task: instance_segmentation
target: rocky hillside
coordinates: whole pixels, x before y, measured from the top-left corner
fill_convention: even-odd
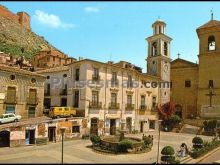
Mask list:
[[[55,48],[47,42],[44,38],[39,36],[33,32],[24,28],[18,24],[10,20],[0,16],[0,51],[5,53],[10,54],[15,57],[22,55],[22,50],[24,51],[23,54],[26,58],[31,58],[36,52],[45,47],[50,47]]]

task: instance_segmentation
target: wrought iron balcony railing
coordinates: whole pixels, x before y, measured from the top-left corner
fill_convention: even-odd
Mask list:
[[[90,102],[89,104],[89,108],[97,109],[101,109],[102,107],[102,102]]]
[[[132,104],[128,103],[127,105],[126,103],[126,108],[124,109],[129,110],[134,110],[134,104]]]
[[[120,107],[120,103],[118,103],[110,102],[109,105],[109,109],[119,109]]]

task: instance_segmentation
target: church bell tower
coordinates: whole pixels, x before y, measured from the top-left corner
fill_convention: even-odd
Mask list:
[[[171,60],[170,51],[170,45],[172,38],[168,37],[165,33],[166,33],[166,23],[159,19],[152,24],[153,31],[153,35],[147,38],[146,39],[148,43],[148,47],[147,66],[147,73],[154,76],[160,77],[162,83],[163,82],[170,82],[170,64]],[[161,87],[160,90],[160,103],[163,104],[170,101],[170,88],[167,88],[167,85],[165,88]]]

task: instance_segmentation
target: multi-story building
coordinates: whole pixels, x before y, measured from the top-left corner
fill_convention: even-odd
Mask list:
[[[169,90],[170,70],[170,44],[171,38],[165,35],[165,29],[166,25],[163,21],[159,20],[153,24],[154,34],[147,39],[149,45],[147,63],[148,73],[142,73],[140,68],[125,61],[121,61],[118,63],[109,62],[105,63],[88,59],[79,60],[65,67],[50,69],[48,69],[36,72],[47,76],[49,83],[51,84],[46,86],[45,95],[48,90],[56,93],[52,94],[51,92],[49,98],[45,97],[45,103],[48,102],[47,106],[73,106],[78,112],[82,112],[87,120],[88,133],[99,134],[116,134],[116,130],[120,127],[121,122],[126,122],[126,125],[129,132],[136,130],[140,132],[145,132],[151,129],[156,129],[158,126],[156,108],[157,104],[162,104],[169,102],[170,94]]]
[[[42,75],[15,67],[11,67],[4,65],[1,64],[0,67],[0,114],[9,113],[13,113],[18,114],[22,116],[22,118],[29,118],[33,117],[42,116],[43,112],[43,103],[44,89],[44,85],[45,77]]]
[[[34,56],[31,61],[32,65],[36,68],[48,68],[61,66],[66,65],[73,63],[76,59],[69,57],[58,50],[51,48],[44,48],[36,54]]]

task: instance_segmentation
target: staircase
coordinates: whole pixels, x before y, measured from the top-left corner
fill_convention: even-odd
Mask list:
[[[190,125],[186,124],[184,124],[184,125],[180,131],[181,133],[194,134],[196,135],[196,133],[197,135],[200,129],[200,127]]]
[[[185,157],[180,159],[180,164],[188,164],[192,159],[189,155]]]

